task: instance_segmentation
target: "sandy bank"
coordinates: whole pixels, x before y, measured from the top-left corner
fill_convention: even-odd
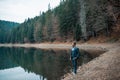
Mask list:
[[[57,43],[52,44],[48,43],[42,43],[38,44],[0,44],[0,47],[23,47],[28,48],[32,47],[37,48],[43,48],[45,49],[50,48],[54,48],[52,49],[57,48],[66,49],[70,49],[71,47],[71,43],[67,44],[69,43],[63,43],[55,44]],[[106,50],[112,47],[118,45],[116,44],[89,44],[86,43],[82,44],[77,44],[77,45],[80,49],[89,50]]]
[[[86,64],[83,65],[78,68],[78,72],[77,75],[74,76],[70,73],[69,73],[65,75],[63,80],[120,80],[120,44],[118,43],[116,44],[111,44],[107,45],[103,44],[104,45],[99,45],[95,44],[97,45],[95,46],[94,47],[96,47],[103,48],[108,50],[108,51],[96,58]],[[88,45],[87,47],[90,46],[91,45]],[[92,44],[91,47],[93,47]]]

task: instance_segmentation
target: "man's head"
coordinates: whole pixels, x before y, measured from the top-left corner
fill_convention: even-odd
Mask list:
[[[76,42],[75,40],[72,44],[72,47],[75,47],[76,46]]]

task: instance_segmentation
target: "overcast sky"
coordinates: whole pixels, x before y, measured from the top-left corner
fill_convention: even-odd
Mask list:
[[[60,0],[0,0],[0,19],[3,20],[11,21],[20,22],[20,23],[22,22],[29,17],[30,18],[32,18],[40,14],[40,10],[42,13],[42,11],[46,12],[44,11],[48,10],[48,5],[50,2],[51,8],[57,7],[55,6],[59,5]]]

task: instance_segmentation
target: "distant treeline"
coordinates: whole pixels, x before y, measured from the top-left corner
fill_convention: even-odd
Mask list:
[[[13,22],[8,21],[0,20],[0,43],[3,43],[11,41],[8,39],[11,39],[11,35],[9,34],[11,34],[11,30],[19,25],[19,23]]]
[[[19,25],[10,31],[8,31],[4,34],[8,34],[4,36],[6,38],[4,38],[0,36],[0,42],[5,43],[3,42],[12,43],[29,43],[38,42],[42,42],[47,41],[45,42],[51,41],[49,42],[58,41],[70,41],[75,40],[86,39],[91,36],[95,36],[97,32],[98,32],[101,30],[105,30],[105,32],[110,33],[109,31],[110,29],[116,21],[117,17],[119,14],[116,15],[117,11],[118,13],[119,11],[119,0],[92,0],[94,1],[88,0],[61,0],[60,5],[53,9],[52,10],[49,3],[48,8],[49,9],[45,12],[40,13],[40,15],[35,17],[31,19],[29,18]],[[4,33],[0,33],[3,36]],[[116,6],[117,4],[118,6]]]

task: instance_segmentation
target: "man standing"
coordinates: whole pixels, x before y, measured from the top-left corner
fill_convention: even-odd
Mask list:
[[[77,72],[77,59],[78,59],[80,55],[79,52],[79,48],[76,47],[76,42],[73,42],[72,45],[71,54],[70,58],[72,62],[73,66],[73,74],[75,75]]]

